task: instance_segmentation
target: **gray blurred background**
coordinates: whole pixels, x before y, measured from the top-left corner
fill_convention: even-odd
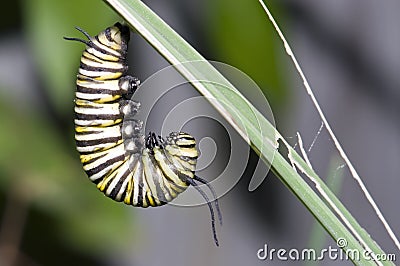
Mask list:
[[[74,144],[73,107],[75,77],[83,45],[64,41],[63,36],[80,36],[73,26],[80,26],[93,35],[121,19],[100,0],[77,1],[24,0],[4,3],[0,26],[0,256],[0,265],[261,265],[312,264],[307,262],[259,260],[256,252],[266,244],[271,248],[313,248],[320,249],[336,245],[320,227],[305,207],[271,173],[256,191],[250,193],[247,188],[258,158],[253,152],[244,151],[250,158],[245,172],[237,185],[219,200],[225,224],[217,230],[221,247],[215,248],[212,238],[208,210],[205,206],[189,207],[165,206],[161,208],[140,209],[113,202],[101,194],[83,173]],[[400,234],[399,196],[400,122],[400,48],[400,2],[394,0],[374,1],[285,1],[266,1],[285,33],[336,135],[396,234]],[[302,83],[271,26],[257,1],[172,1],[144,1],[206,58],[230,64],[249,75],[260,87],[270,103],[278,129],[292,145],[296,145],[296,131],[300,132],[307,150],[318,133],[321,122],[304,89]],[[323,128],[308,155],[316,172],[332,186],[354,216],[386,252],[400,255],[337,154],[328,134]],[[202,177],[212,180],[220,175],[231,155],[227,129],[217,122],[198,118],[183,127],[199,140],[209,136],[214,140],[217,155],[211,166],[199,172]],[[129,50],[129,72],[143,80],[169,64],[137,34],[132,34]],[[188,86],[168,92],[148,118],[149,128],[159,132],[161,123],[170,109],[185,99],[199,95],[194,89]],[[319,265],[352,264],[345,261],[323,260]]]

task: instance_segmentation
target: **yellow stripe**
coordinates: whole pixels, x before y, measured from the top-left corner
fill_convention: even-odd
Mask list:
[[[106,95],[102,95],[102,98],[98,100],[93,101],[93,102],[98,103],[104,103],[117,100],[117,99],[121,98],[121,95],[107,95],[107,97],[104,96]]]
[[[124,203],[130,205],[132,204],[131,200],[131,196],[133,191],[133,177],[134,176],[130,177],[128,183],[126,191],[125,200],[124,198]]]

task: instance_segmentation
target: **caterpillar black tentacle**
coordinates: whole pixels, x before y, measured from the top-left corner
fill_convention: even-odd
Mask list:
[[[199,177],[200,176],[195,175],[193,179],[200,182],[201,183],[207,186],[211,192],[215,200],[217,197],[217,195],[215,191],[211,185],[205,180],[204,179]],[[219,223],[222,227],[222,215],[220,210],[218,201],[216,199],[215,204],[215,205],[217,212]]]
[[[152,132],[145,136],[143,132],[143,122],[134,118],[140,107],[140,103],[130,100],[132,96],[139,87],[140,82],[137,78],[127,75],[128,68],[126,58],[130,32],[127,26],[117,23],[92,37],[81,28],[76,27],[87,39],[64,37],[65,40],[77,41],[87,45],[82,55],[76,83],[75,114],[75,136],[77,148],[83,168],[91,181],[96,184],[98,189],[115,201],[122,201],[126,204],[140,207],[161,206],[171,201],[191,185],[198,191],[205,200],[210,210],[212,230],[215,244],[219,246],[215,228],[214,209],[207,195],[198,185],[196,181],[206,185],[210,190],[213,196],[220,224],[222,224],[222,219],[215,191],[205,180],[195,175],[198,153],[195,139],[189,134],[182,132],[172,132],[165,139]]]
[[[199,188],[197,183],[192,179],[187,179],[187,182],[193,186],[202,196],[206,201],[210,211],[211,219],[211,224],[213,233],[214,241],[217,246],[219,246],[219,244],[216,233],[215,224],[215,217],[213,208],[207,196],[204,191]],[[220,218],[220,223],[222,223],[221,220]],[[217,209],[218,211],[219,213],[219,209]]]

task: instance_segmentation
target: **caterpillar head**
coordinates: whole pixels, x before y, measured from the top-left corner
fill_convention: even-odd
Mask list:
[[[111,48],[118,51],[125,57],[127,50],[128,43],[130,38],[130,32],[129,27],[118,22],[113,25],[113,26],[109,27],[103,31],[98,35],[99,40],[106,45]]]
[[[82,33],[87,39],[87,40],[71,37],[64,37],[64,39],[68,40],[81,42],[87,45],[89,50],[91,49],[96,50],[102,54],[101,58],[103,59],[104,55],[111,56],[111,58],[105,57],[107,59],[111,61],[117,61],[120,59],[125,60],[127,53],[128,44],[130,37],[130,32],[129,27],[118,22],[112,26],[107,28],[101,32],[97,36],[91,37],[87,32],[77,26],[76,29]],[[98,53],[94,52],[92,53],[96,55]]]

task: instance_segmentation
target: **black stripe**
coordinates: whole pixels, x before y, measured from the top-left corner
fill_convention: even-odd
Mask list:
[[[124,195],[126,192],[126,188],[125,191],[121,197],[121,199],[116,199],[116,197],[119,192],[121,188],[123,183],[127,177],[130,173],[130,171],[131,170],[127,169],[124,174],[120,177],[116,185],[109,195],[110,198],[114,199],[114,200],[119,202],[124,200]],[[116,171],[120,171],[118,168]]]
[[[80,120],[89,120],[87,121],[96,120],[111,120],[116,121],[114,120],[122,119],[122,117],[120,114],[116,115],[106,114],[83,114],[75,112],[75,119]]]
[[[83,140],[85,141],[76,140],[76,144],[78,147],[95,146],[100,144],[115,143],[122,139],[122,136],[117,136],[119,137],[99,138],[101,139],[89,140]]]
[[[92,103],[93,105],[94,106],[87,104],[79,105],[81,104],[76,104],[77,107],[82,107],[95,109],[99,109],[104,108],[103,104],[112,104],[119,103],[120,99],[119,94],[111,95],[115,99],[112,99],[110,98],[109,101],[103,102],[98,102],[102,100],[104,101],[105,96],[109,97],[107,94],[98,94],[98,97],[100,98],[96,98],[89,100],[85,98],[81,98],[77,96],[75,98],[81,101],[86,101]]]
[[[78,135],[82,135],[82,136],[94,134],[100,133],[103,131],[96,131],[93,130],[89,131],[79,131],[81,132],[76,131],[77,136]]]
[[[121,198],[120,202],[125,201],[125,198],[127,193],[127,189],[128,183],[125,188],[125,189],[121,195]]]
[[[101,177],[94,180],[91,180],[93,183],[97,185],[98,184],[103,180],[103,177]]]
[[[191,141],[195,141],[195,138],[189,135],[184,135],[186,136],[180,136],[178,137],[178,141],[181,139]]]
[[[101,94],[118,95],[122,94],[120,90],[111,90],[99,88],[91,88],[78,85],[76,87],[78,92],[90,94],[99,94],[99,98],[103,97],[102,96]],[[97,107],[100,108],[102,107]],[[80,104],[79,106],[81,106]]]
[[[153,206],[150,202],[149,194],[147,193],[146,193],[144,198],[143,201],[143,206],[144,204],[144,200],[146,200],[147,206]],[[150,192],[150,197],[152,197],[151,194]],[[152,201],[154,202],[154,198]]]
[[[125,155],[121,155],[110,159],[96,167],[88,170],[86,170],[86,172],[89,177],[93,176],[93,175],[98,173],[111,165],[119,161],[123,161],[125,159]],[[103,178],[107,177],[109,173],[107,173],[107,174],[103,176]]]
[[[102,72],[109,72],[116,73],[121,72],[119,73],[124,73],[127,71],[128,67],[124,65],[120,68],[104,67],[92,66],[85,63],[81,61],[80,64],[80,68],[84,70],[98,72],[100,72],[99,75],[102,75],[101,71]]]
[[[195,148],[195,143],[193,144],[178,144],[178,147],[183,148]]]

